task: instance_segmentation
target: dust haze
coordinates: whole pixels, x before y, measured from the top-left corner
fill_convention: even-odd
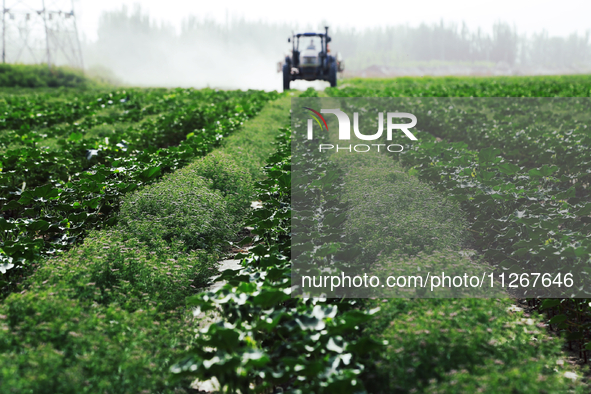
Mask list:
[[[179,32],[169,25],[160,24],[143,12],[139,6],[131,10],[124,7],[117,11],[104,12],[100,18],[97,41],[83,41],[84,64],[90,69],[109,70],[126,85],[147,86],[280,90],[282,83],[281,75],[277,71],[277,63],[284,59],[291,47],[287,42],[292,30],[323,30],[321,26],[260,23],[234,18],[222,24],[214,21],[188,15]],[[330,29],[333,52],[341,52],[346,64],[345,76],[365,76],[370,77],[412,75],[525,75],[582,73],[591,71],[591,51],[590,34],[552,37],[543,31],[529,36],[519,34],[518,28],[501,22],[495,24],[490,35],[468,30],[465,25],[441,24],[421,25],[417,27],[395,26],[357,31],[350,29]],[[329,84],[324,82],[296,81],[292,88],[304,89],[310,86],[322,89]]]

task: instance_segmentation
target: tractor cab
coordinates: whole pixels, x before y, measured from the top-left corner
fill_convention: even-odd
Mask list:
[[[317,50],[314,44],[313,40],[311,40],[310,43],[302,54],[302,58],[301,67],[318,67],[320,64],[319,58],[321,53]]]

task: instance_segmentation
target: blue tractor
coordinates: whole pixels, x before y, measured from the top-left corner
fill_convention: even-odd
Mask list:
[[[325,26],[325,33],[301,33],[293,34],[287,41],[292,43],[292,56],[286,56],[284,62],[280,64],[283,75],[283,85],[284,91],[289,90],[291,81],[298,80],[308,80],[306,81],[321,80],[328,81],[331,87],[336,87],[337,83],[337,72],[341,72],[345,69],[339,53],[336,57],[329,54],[331,53],[328,45],[331,41],[331,37],[328,34],[328,26]],[[300,50],[300,38],[305,43],[309,38],[309,43],[303,51]],[[314,41],[317,36],[320,42],[318,48]]]

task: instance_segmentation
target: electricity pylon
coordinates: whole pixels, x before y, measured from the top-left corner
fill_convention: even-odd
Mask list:
[[[78,35],[73,0],[2,0],[2,63],[45,63],[49,66],[65,64],[77,68],[84,69],[81,47]]]

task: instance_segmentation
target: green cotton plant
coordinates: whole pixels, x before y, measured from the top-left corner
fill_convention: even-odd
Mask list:
[[[419,176],[427,180],[462,204],[463,209],[468,212],[476,245],[484,252],[486,259],[508,271],[535,272],[551,274],[552,283],[557,284],[560,280],[557,275],[574,272],[577,279],[583,278],[589,262],[589,242],[591,205],[588,200],[588,189],[581,183],[588,179],[587,171],[580,171],[579,166],[589,161],[582,149],[587,143],[588,135],[582,132],[585,128],[580,125],[580,131],[570,137],[579,143],[572,145],[568,153],[560,157],[561,165],[553,165],[558,158],[541,155],[527,156],[526,161],[532,163],[527,166],[513,152],[492,147],[475,150],[470,149],[465,143],[444,141],[440,142],[428,141],[417,151],[411,151],[401,159],[413,167]],[[582,324],[589,316],[589,298],[570,299],[561,297],[573,295],[573,290],[565,287],[554,287],[553,292],[546,292],[548,296],[559,300],[536,300],[538,307],[548,313],[554,328],[563,335],[570,345],[580,349],[583,359],[587,359],[587,350],[591,349],[589,329]],[[537,140],[542,146],[555,145],[557,140],[556,135],[551,131]],[[589,284],[581,283],[575,289],[578,297],[589,297]],[[559,301],[555,306],[544,308],[546,301]],[[538,287],[538,291],[544,292],[545,288]],[[559,315],[562,320],[552,320]]]
[[[357,78],[347,79],[347,87],[337,88],[325,88],[325,94],[336,97],[488,97],[589,97],[591,93],[589,87],[591,80],[590,75],[558,75],[556,76],[506,76],[484,77],[464,76],[429,77],[373,78]]]
[[[487,258],[508,269],[525,268],[531,272],[555,272],[559,266],[578,270],[584,268],[589,257],[586,247],[590,228],[585,218],[591,211],[591,204],[583,197],[587,192],[583,189],[580,194],[567,176],[559,175],[560,167],[544,164],[530,169],[515,164],[501,155],[501,150],[492,147],[477,151],[471,150],[463,143],[443,141],[436,143],[426,139],[420,149],[409,151],[407,155],[401,157],[404,163],[411,165],[421,178],[430,182],[453,199],[460,202],[470,221],[476,245],[483,250]],[[589,290],[580,289],[584,294]]]
[[[5,295],[19,287],[19,275],[28,275],[33,261],[68,248],[83,239],[88,230],[115,225],[122,198],[128,193],[156,181],[165,174],[176,170],[207,154],[225,138],[242,127],[243,122],[257,114],[265,103],[278,97],[277,92],[179,89],[134,89],[106,92],[95,91],[78,95],[73,91],[58,97],[46,94],[8,95],[0,101],[0,150],[2,157],[0,164],[0,226],[4,236],[0,240],[2,260],[11,260],[10,265],[1,265],[5,271],[0,278],[0,288]],[[106,126],[113,128],[111,133],[92,129]]]
[[[187,378],[170,383],[167,373],[171,360],[176,360],[192,344],[195,333],[185,316],[186,309],[181,306],[186,297],[199,291],[217,271],[218,249],[222,249],[226,240],[233,239],[245,205],[249,205],[252,187],[243,176],[244,172],[223,155],[213,155],[199,170],[195,167],[173,174],[167,173],[210,151],[222,138],[240,127],[240,121],[256,114],[258,92],[222,92],[218,95],[208,89],[207,96],[241,96],[250,103],[240,106],[228,99],[221,109],[233,111],[215,122],[215,127],[188,135],[182,148],[159,149],[129,152],[118,146],[108,152],[123,156],[114,163],[95,165],[64,185],[55,180],[46,185],[33,185],[1,208],[10,207],[9,215],[39,215],[31,219],[3,220],[0,224],[5,231],[1,264],[10,258],[3,251],[29,253],[34,247],[39,253],[55,233],[85,235],[85,241],[63,253],[45,249],[53,257],[30,265],[35,271],[29,278],[17,277],[18,270],[9,270],[12,280],[22,281],[24,291],[10,293],[0,306],[0,384],[2,389],[21,393],[148,393],[178,393],[188,390],[191,381]],[[125,204],[134,197],[141,209],[125,206],[123,211],[145,223],[122,222],[113,227],[96,231],[91,228],[115,225],[104,217],[118,211],[119,200],[126,194]],[[68,144],[83,144],[85,138],[78,133],[68,136]],[[216,106],[208,105],[205,112],[207,121],[216,116]],[[146,132],[149,142],[165,137],[165,126],[162,134]],[[181,102],[194,94],[187,90],[177,90]],[[25,231],[35,236],[35,243],[26,243],[22,236]],[[119,117],[118,112],[112,111],[108,117]],[[237,215],[227,209],[232,203]],[[110,205],[118,209],[103,210]],[[161,183],[153,183],[164,175]]]
[[[590,260],[591,208],[588,185],[591,179],[588,169],[591,164],[588,101],[589,94],[589,76],[558,76],[552,77],[462,78],[397,79],[388,81],[356,80],[350,82],[351,86],[341,90],[327,89],[328,94],[334,96],[419,96],[528,97],[520,99],[463,100],[457,99],[438,100],[442,105],[429,106],[430,116],[425,116],[417,133],[420,144],[407,144],[399,160],[414,174],[460,203],[469,221],[474,245],[487,261],[503,272],[550,274],[554,290],[548,291],[538,282],[533,305],[546,313],[551,327],[563,336],[571,348],[579,350],[582,360],[587,362],[591,335],[585,323],[590,316],[589,301],[589,285],[582,282],[573,287],[565,287],[564,274],[571,273],[576,280],[586,279]],[[553,297],[543,301],[538,296]],[[417,110],[426,109],[417,104]]]
[[[258,183],[258,197],[263,203],[263,208],[254,211],[250,221],[260,241],[243,260],[241,270],[224,272],[219,279],[228,282],[217,290],[202,293],[188,299],[188,304],[196,307],[195,314],[206,312],[219,316],[218,321],[202,329],[196,338],[196,344],[170,370],[177,378],[189,376],[202,381],[217,378],[223,392],[262,393],[278,388],[295,393],[365,393],[360,375],[364,369],[363,358],[383,345],[367,337],[358,337],[362,326],[370,320],[377,309],[368,311],[353,300],[343,301],[314,298],[291,298],[290,227],[291,212],[290,203],[290,130],[282,129],[277,152],[269,158],[265,171],[266,179]]]

